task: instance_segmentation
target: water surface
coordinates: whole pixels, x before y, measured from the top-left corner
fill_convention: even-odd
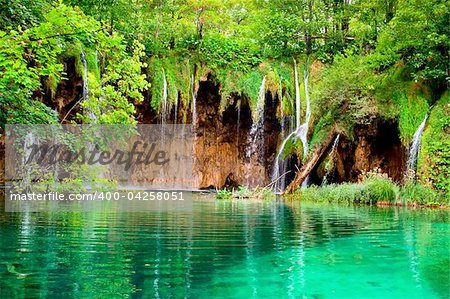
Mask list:
[[[170,213],[162,212],[126,213],[0,213],[0,298],[257,298],[449,298],[450,238],[449,215],[447,211],[431,210],[411,210],[392,208],[330,206],[301,203],[216,201],[211,198],[199,198],[194,202],[192,211]]]

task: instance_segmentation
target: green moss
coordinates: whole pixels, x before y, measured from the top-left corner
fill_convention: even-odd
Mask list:
[[[236,96],[248,98],[252,112],[256,109],[261,85],[264,76],[266,76],[265,90],[271,92],[273,97],[282,94],[281,102],[277,111],[278,118],[282,115],[286,116],[295,114],[295,90],[293,80],[293,71],[292,62],[287,62],[275,60],[268,60],[254,67],[242,69],[230,67],[226,65],[220,65],[214,64],[210,65],[202,64],[198,64],[194,66],[190,60],[174,56],[175,57],[156,57],[150,58],[147,62],[148,64],[147,73],[151,81],[150,96],[151,107],[158,113],[161,108],[164,74],[168,83],[168,101],[171,108],[178,95],[183,104],[180,113],[181,117],[185,116],[184,110],[188,109],[192,100],[191,89],[191,81],[193,70],[196,69],[195,74],[195,90],[198,90],[198,83],[202,77],[211,75],[214,82],[219,85],[221,98],[220,109],[222,111],[226,109],[230,102],[231,97]],[[299,72],[301,85],[302,101],[305,102],[305,96],[302,73],[300,69]],[[301,104],[305,107],[306,103]]]
[[[444,193],[447,198],[450,198],[450,100],[449,93],[446,91],[432,109],[425,129],[422,137],[421,148],[418,165],[418,172],[420,180],[424,183],[433,185],[438,190]]]
[[[270,92],[273,99],[279,93],[280,89],[280,78],[278,73],[276,69],[273,69],[267,73],[266,78],[266,90]]]
[[[149,62],[148,73],[151,81],[151,85],[150,89],[151,97],[150,102],[152,109],[158,113],[161,111],[161,105],[163,101],[164,77],[164,71],[161,60],[153,60]]]
[[[311,148],[322,143],[326,138],[331,130],[335,120],[335,115],[330,111],[321,117],[320,117],[317,123],[313,125],[313,129],[314,128],[310,142],[310,146]]]
[[[259,93],[260,87],[264,76],[258,71],[256,70],[249,73],[242,78],[242,80],[239,80],[239,91],[240,89],[242,95],[247,96],[250,100],[250,107],[252,111],[255,111],[257,104]]]
[[[296,154],[299,161],[303,160],[303,145],[300,139],[295,137],[293,137],[288,140],[285,145],[282,155],[285,160],[288,156],[289,156],[294,153]]]
[[[281,86],[282,92],[281,107],[283,115],[287,116],[288,115],[295,115],[295,91],[293,79],[294,78],[293,73],[293,67],[291,61],[290,63],[273,61],[272,65],[276,70],[280,79]],[[281,112],[277,115],[280,116]]]
[[[373,118],[378,114],[378,108],[373,93],[374,88],[373,83],[373,74],[365,63],[363,58],[359,56],[352,56],[348,57],[340,56],[335,59],[334,64],[320,70],[314,77],[310,79],[311,83],[310,94],[312,106],[312,117],[318,120],[317,125],[320,127],[313,133],[313,139],[314,143],[320,142],[326,133],[322,131],[326,124],[331,124],[336,125],[338,130],[344,132],[350,139],[352,138],[353,128],[356,124],[369,124]]]
[[[92,74],[95,79],[95,80],[100,81],[100,67],[98,59],[98,55],[96,51],[91,49],[85,49],[85,57],[87,64],[88,71]]]
[[[167,100],[169,105],[168,109],[172,108],[176,101],[181,100],[185,107],[188,107],[192,99],[191,92],[191,85],[192,67],[189,60],[177,57],[165,57],[163,58],[153,58],[148,61],[148,73],[151,83],[151,96],[150,101],[152,109],[159,113],[160,111],[163,99],[164,79],[165,78],[167,82],[168,94]]]
[[[169,110],[178,99],[177,75],[177,71],[172,60],[166,60],[164,64],[164,73],[167,83],[167,94],[168,108]]]
[[[214,76],[217,84],[221,85],[220,86],[221,101],[220,106],[221,111],[225,110],[229,103],[230,98],[233,93],[239,93],[241,88],[238,84],[243,78],[243,73],[239,71],[235,70],[222,69],[214,71]],[[253,99],[253,94],[248,96]]]

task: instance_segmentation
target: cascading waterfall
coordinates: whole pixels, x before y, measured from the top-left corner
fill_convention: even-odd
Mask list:
[[[407,175],[411,172],[415,174],[417,169],[418,156],[419,154],[421,142],[422,135],[428,118],[428,113],[427,113],[424,118],[422,122],[417,129],[413,137],[413,140],[410,147],[409,152],[407,163]]]
[[[248,144],[245,155],[249,160],[245,174],[248,186],[253,184],[249,182],[249,178],[252,177],[250,170],[252,156],[256,155],[261,154],[260,152],[263,148],[261,141],[263,142],[264,128],[264,114],[265,104],[266,82],[266,76],[264,76],[261,83],[258,96],[255,112],[257,114],[252,115],[253,121],[248,138]]]
[[[280,179],[280,175],[284,175],[285,171],[280,174],[280,166],[283,162],[282,163],[283,159],[282,155],[287,142],[291,138],[299,138],[303,145],[303,157],[306,157],[308,150],[308,142],[307,138],[310,118],[311,117],[310,102],[308,87],[309,82],[308,81],[309,76],[308,71],[308,66],[306,65],[304,74],[305,96],[306,105],[305,122],[300,125],[300,107],[301,109],[300,100],[300,89],[298,83],[298,76],[297,67],[295,59],[294,60],[295,91],[296,99],[296,129],[287,136],[283,141],[277,154],[274,165],[271,179],[274,183],[273,187],[276,192],[283,191],[280,187],[278,180]],[[301,187],[306,187],[308,184],[308,178],[306,178]]]
[[[300,121],[301,104],[300,91],[299,84],[298,73],[296,61],[294,58],[294,67],[295,87],[295,93],[296,113],[296,130],[298,130],[301,124]]]
[[[81,55],[80,55],[83,66],[83,77],[82,96],[82,100],[80,101],[85,101],[89,99],[89,88],[88,71],[88,67],[87,62],[85,57],[85,53],[83,49],[81,49]],[[95,120],[96,118],[95,114],[90,110],[89,109],[88,114],[90,120]]]
[[[166,77],[164,70],[163,71],[163,88],[162,101],[163,99],[161,110],[161,124],[164,125],[166,121],[167,117],[168,107],[168,85]]]
[[[237,102],[237,131],[236,129],[237,135],[236,137],[237,141],[237,150],[239,147],[240,126],[241,110],[241,102],[240,98]]]
[[[280,150],[277,154],[274,165],[272,170],[271,179],[273,183],[273,187],[272,187],[275,192],[281,192],[285,189],[285,185],[286,181],[284,177],[287,173],[287,161],[281,156],[284,148],[287,142],[291,137],[295,136],[295,131],[290,132],[292,129],[292,122],[290,117],[287,121],[288,123],[288,129],[285,124],[286,120],[284,116],[281,118],[282,122],[282,133],[283,141],[281,145]]]
[[[81,59],[83,66],[83,79],[82,94],[83,100],[88,100],[89,96],[89,92],[88,75],[88,69],[87,62],[85,58],[85,53],[83,49],[81,51]]]
[[[179,98],[177,97],[174,104],[174,124],[177,124],[178,116],[178,106]]]
[[[31,183],[31,176],[32,170],[31,165],[27,165],[26,163],[32,152],[32,146],[33,144],[37,144],[37,140],[34,134],[30,130],[25,136],[23,146],[24,155],[23,156],[23,169],[25,170],[24,177],[25,178],[22,183],[24,187],[28,188],[30,183]]]
[[[287,172],[287,161],[281,158],[282,150],[277,153],[274,165],[272,170],[271,179],[273,183],[272,189],[276,192],[282,192],[285,188],[285,183],[286,181],[284,177]],[[282,108],[280,112],[281,126],[281,133],[283,142],[281,146],[283,149],[287,141],[290,137],[287,136],[293,136],[291,118],[284,116],[284,112]],[[279,97],[281,104],[283,99],[282,90],[282,82],[280,79],[279,93]],[[286,120],[288,124],[286,128]]]
[[[168,85],[164,69],[163,70],[163,82],[162,99],[162,103],[160,115],[161,127],[161,144],[163,144],[164,146],[165,140],[165,133],[166,135],[165,128],[165,124],[167,119],[168,109]],[[161,170],[163,169],[162,167]]]
[[[339,145],[340,134],[338,134],[335,139],[330,152],[329,155],[329,159],[325,166],[326,173],[325,174],[322,181],[321,186],[327,185],[328,183],[328,178],[332,169],[330,169],[332,166],[332,162],[334,158],[335,153],[338,143]]]
[[[74,108],[83,101],[88,100],[89,98],[89,90],[88,71],[88,67],[87,62],[85,57],[85,53],[83,49],[81,49],[81,51],[80,58],[83,66],[82,85],[82,95],[80,99],[71,107],[63,118],[62,117],[61,123],[63,123],[69,115]],[[95,115],[92,111],[88,111],[88,115],[90,120],[95,120],[96,116]],[[97,62],[97,52],[95,58],[96,64]]]
[[[265,96],[265,90],[266,76],[264,76],[262,82],[260,86],[257,103],[256,108],[256,115],[253,117],[254,119],[253,123],[251,128],[250,135],[258,135],[254,133],[260,132],[263,127],[264,121]]]
[[[309,89],[308,91],[309,81],[308,64],[307,62],[305,67],[304,74],[304,78],[305,94],[306,106],[305,121],[301,126],[299,133],[299,137],[302,142],[303,146],[303,159],[305,159],[308,153],[309,148],[308,143],[307,137],[308,133],[310,117],[311,115],[310,104]],[[302,184],[302,188],[304,188],[308,186],[309,182],[309,176],[307,176],[303,182]]]
[[[197,116],[196,105],[196,101],[195,82],[195,78],[194,74],[192,74],[191,81],[191,86],[192,104],[192,121],[193,129],[195,130],[197,123]]]

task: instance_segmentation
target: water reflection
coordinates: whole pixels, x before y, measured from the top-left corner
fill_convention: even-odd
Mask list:
[[[365,207],[342,207],[280,202],[219,202],[208,199],[200,199],[195,202],[191,212],[102,213],[62,213],[54,214],[32,213],[0,214],[0,298],[40,297],[91,298],[114,298],[118,297],[153,298],[181,297],[194,298],[224,297],[255,298],[267,297],[288,298],[362,298],[395,298],[407,296],[411,298],[431,298],[448,297],[449,283],[449,214],[445,211],[384,209]]]

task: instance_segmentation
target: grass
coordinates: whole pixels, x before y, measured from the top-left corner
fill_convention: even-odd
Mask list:
[[[450,200],[448,195],[437,191],[431,187],[419,184],[410,180],[403,185],[399,185],[395,183],[385,174],[378,172],[370,172],[365,174],[362,181],[357,183],[352,183],[332,184],[319,187],[314,185],[307,188],[299,190],[295,193],[287,196],[287,199],[307,201],[319,203],[355,204],[380,205],[399,205],[406,206],[410,205],[431,206],[450,206]],[[267,188],[258,188],[251,190],[245,187],[240,187],[235,191],[221,190],[217,191],[216,199],[224,200],[231,199],[259,199],[268,200],[276,198],[271,189]]]
[[[402,186],[396,184],[386,177],[372,176],[359,183],[354,183],[332,184],[321,187],[313,186],[299,191],[290,197],[294,199],[324,203],[339,203],[350,204],[354,203],[369,204],[414,205],[425,205],[429,206],[440,205],[449,205],[450,203],[443,194],[439,194],[432,188],[415,183],[409,182]]]

